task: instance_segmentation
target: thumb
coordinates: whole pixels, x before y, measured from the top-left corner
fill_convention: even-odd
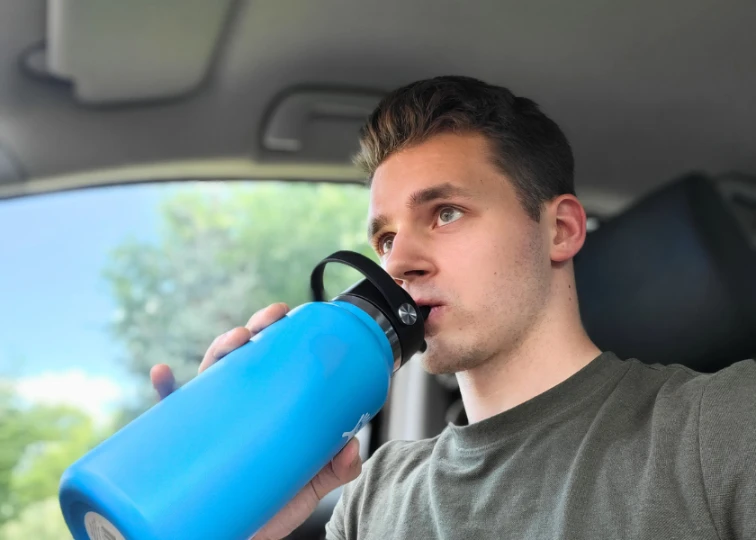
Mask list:
[[[313,488],[318,499],[322,499],[329,493],[339,487],[357,478],[361,472],[362,468],[362,460],[359,451],[360,444],[358,438],[353,438],[334,458],[331,462],[322,469],[311,482]]]

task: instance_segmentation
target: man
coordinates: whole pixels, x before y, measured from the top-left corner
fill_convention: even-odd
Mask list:
[[[469,422],[467,426],[449,425],[437,438],[413,442],[391,441],[380,448],[362,470],[356,441],[352,442],[256,537],[279,540],[303,522],[327,492],[347,484],[326,531],[331,540],[547,538],[756,539],[756,364],[743,361],[715,375],[700,375],[682,367],[650,366],[600,351],[587,336],[580,321],[572,261],[586,239],[585,212],[574,193],[572,151],[562,132],[532,101],[467,77],[442,77],[410,84],[386,96],[363,128],[359,160],[370,178],[370,238],[387,272],[421,304],[433,306],[427,322],[427,351],[419,358],[427,372],[456,373]],[[255,314],[245,326],[216,339],[203,359],[200,371],[249,340],[252,335],[281,317],[288,308],[278,303]],[[169,368],[156,365],[151,376],[160,396],[169,393],[173,384]]]

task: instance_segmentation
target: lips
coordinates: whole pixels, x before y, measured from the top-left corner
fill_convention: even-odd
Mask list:
[[[439,301],[419,299],[416,299],[415,302],[420,309],[425,308],[432,308],[437,307],[443,305],[443,303]]]
[[[423,313],[426,324],[430,324],[437,319],[444,306],[442,302],[436,300],[420,298],[414,301],[418,306],[421,313]]]

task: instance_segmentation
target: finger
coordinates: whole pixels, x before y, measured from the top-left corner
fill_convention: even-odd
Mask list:
[[[311,482],[314,491],[318,499],[322,499],[329,493],[335,489],[357,478],[361,472],[362,468],[362,460],[359,453],[359,439],[353,438],[330,463],[323,468]]]
[[[284,317],[289,311],[288,305],[284,303],[277,303],[268,306],[255,313],[249,320],[245,326],[254,335],[258,333],[265,328]]]
[[[277,303],[266,307],[255,313],[249,320],[245,327],[236,328],[216,338],[208,349],[203,358],[199,367],[199,374],[205,370],[230,352],[242,346],[254,335],[283,317],[289,310],[288,306],[284,303]]]
[[[152,367],[150,371],[150,379],[161,401],[175,390],[175,378],[169,366],[163,364],[159,364]]]
[[[200,365],[198,370],[199,374],[232,351],[240,347],[249,341],[251,335],[248,329],[244,327],[238,327],[216,338],[206,352]]]
[[[358,475],[361,468],[362,462],[360,454],[360,440],[354,437],[331,462],[332,468],[335,475],[339,481],[339,485],[351,481]]]

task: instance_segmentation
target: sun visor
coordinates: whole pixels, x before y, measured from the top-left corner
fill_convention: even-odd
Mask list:
[[[269,111],[264,126],[261,142],[264,158],[274,161],[330,162],[339,163],[348,162],[357,150],[359,131],[367,118],[383,96],[383,92],[362,92],[328,89],[302,89],[289,91],[274,102]]]
[[[232,0],[132,0],[121,2],[104,2],[100,0],[48,0],[47,36],[44,64],[47,74],[72,82],[76,99],[85,104],[106,104],[172,98],[188,93],[201,83],[210,66],[232,4]]]

